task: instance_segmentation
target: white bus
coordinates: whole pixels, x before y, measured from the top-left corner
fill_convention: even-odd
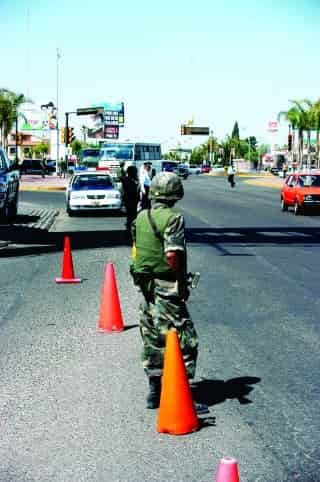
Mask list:
[[[100,153],[99,168],[105,168],[109,170],[111,176],[116,177],[116,172],[121,160],[125,162],[124,168],[126,169],[131,165],[137,166],[138,173],[142,164],[150,161],[151,167],[156,172],[161,171],[161,143],[150,143],[121,141],[104,141],[100,147]]]

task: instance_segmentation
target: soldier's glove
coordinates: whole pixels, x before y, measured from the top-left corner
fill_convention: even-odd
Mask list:
[[[182,301],[187,301],[190,295],[190,291],[187,286],[186,284],[182,284],[180,285],[179,286],[179,296]]]

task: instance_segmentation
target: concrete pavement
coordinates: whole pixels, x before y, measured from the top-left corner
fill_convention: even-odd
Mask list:
[[[68,183],[70,176],[65,178],[54,175],[47,175],[43,178],[39,175],[22,175],[20,181],[20,191],[64,191]],[[279,189],[283,181],[278,176],[274,176],[267,173],[241,173],[235,176],[240,177],[248,184]],[[221,175],[220,173],[218,174],[208,174],[211,175]]]
[[[41,175],[22,175],[20,181],[20,191],[64,191],[68,183],[70,176],[66,176],[65,178],[54,175],[46,175],[43,179]]]

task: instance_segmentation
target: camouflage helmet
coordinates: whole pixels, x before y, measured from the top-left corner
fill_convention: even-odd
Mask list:
[[[179,177],[175,173],[167,172],[163,171],[155,175],[151,183],[149,195],[149,199],[162,200],[177,201],[184,196],[184,192],[183,185]]]

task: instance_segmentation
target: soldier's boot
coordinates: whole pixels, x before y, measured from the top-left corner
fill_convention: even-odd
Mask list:
[[[160,403],[161,389],[161,377],[157,376],[151,376],[153,377],[149,377],[149,392],[147,398],[147,403],[146,408],[150,409],[154,409],[158,408]]]

